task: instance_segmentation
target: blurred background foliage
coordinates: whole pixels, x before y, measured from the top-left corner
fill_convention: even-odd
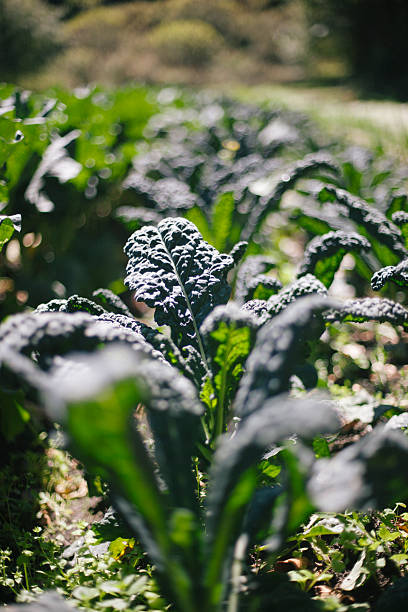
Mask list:
[[[350,82],[362,92],[406,100],[408,93],[408,76],[404,68],[405,48],[408,31],[408,3],[404,0],[344,0],[340,3],[334,0],[167,0],[0,0],[0,78],[40,88],[58,83],[64,86],[76,86],[91,82],[118,85],[130,79],[154,83],[172,82],[201,85],[231,83],[256,84],[270,82]]]

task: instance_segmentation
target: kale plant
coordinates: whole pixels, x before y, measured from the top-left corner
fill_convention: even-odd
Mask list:
[[[342,303],[328,297],[327,289],[346,250],[369,248],[368,240],[340,232],[326,236],[307,250],[296,281],[281,290],[276,282],[270,295],[243,302],[250,295],[252,278],[244,268],[237,282],[240,302],[228,302],[231,292],[228,276],[243,254],[245,244],[223,255],[205,241],[188,219],[172,218],[134,232],[124,248],[129,259],[125,281],[136,297],[155,309],[156,328],[137,321],[118,297],[105,290],[96,290],[93,300],[76,295],[40,305],[34,313],[15,315],[1,325],[1,382],[12,393],[21,387],[36,404],[46,403],[48,418],[64,423],[72,449],[90,471],[111,482],[111,500],[144,547],[156,569],[157,580],[163,596],[181,612],[252,609],[261,611],[279,589],[275,579],[258,589],[255,584],[246,594],[240,583],[250,548],[261,543],[270,554],[275,553],[315,508],[339,510],[393,503],[408,493],[405,475],[396,469],[393,477],[385,477],[408,453],[408,443],[401,432],[376,430],[359,443],[329,459],[315,460],[310,448],[312,441],[338,429],[339,421],[329,402],[316,396],[295,399],[289,396],[293,374],[304,378],[306,387],[316,383],[306,365],[328,321],[373,319],[405,324],[405,309],[390,301],[376,298]],[[256,290],[270,290],[264,274],[268,261],[248,260],[259,271]],[[144,408],[151,444],[147,447],[143,426],[134,411],[142,404]],[[197,473],[204,470],[209,474],[204,483]],[[268,465],[275,467],[274,476],[268,476]]]

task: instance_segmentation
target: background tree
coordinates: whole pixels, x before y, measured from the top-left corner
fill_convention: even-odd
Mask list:
[[[61,49],[62,45],[59,33],[59,14],[51,9],[40,0],[0,0],[0,79],[14,81],[19,75],[33,72],[43,67],[44,63],[54,56]]]

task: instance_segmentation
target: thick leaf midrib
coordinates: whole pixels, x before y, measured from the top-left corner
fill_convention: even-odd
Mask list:
[[[231,331],[232,330],[228,329],[227,334],[225,357],[224,363],[222,364],[221,371],[221,380],[219,398],[219,403],[217,415],[216,434],[217,436],[223,434],[224,417],[225,407],[226,391],[228,368],[227,358],[230,352],[231,348]]]
[[[195,317],[189,298],[179,274],[176,265],[170,252],[160,231],[158,229],[158,233],[164,249],[167,255],[172,266],[178,283],[180,287],[188,309],[191,315],[193,327],[196,335],[200,353],[204,365],[208,375],[210,374],[209,369],[208,363],[206,357],[203,344],[195,318]]]

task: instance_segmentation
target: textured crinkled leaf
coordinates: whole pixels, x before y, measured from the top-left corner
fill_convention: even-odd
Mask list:
[[[129,231],[134,231],[140,228],[144,225],[157,224],[162,220],[162,214],[159,213],[153,210],[142,207],[130,206],[125,206],[125,205],[117,208],[114,213],[115,217],[125,225]]]
[[[66,307],[67,299],[53,299],[48,302],[39,304],[35,310],[35,313],[58,312],[64,312]]]
[[[253,496],[256,486],[256,475],[251,469],[271,446],[297,433],[304,439],[312,439],[315,435],[334,431],[338,426],[338,420],[329,401],[290,399],[285,395],[268,402],[260,410],[253,414],[240,425],[235,437],[222,439],[214,457],[209,480],[210,484],[206,500],[208,512],[207,519],[207,583],[212,586],[220,580],[223,561],[245,518],[245,511]]]
[[[404,429],[408,428],[408,412],[404,412],[401,414],[392,416],[387,422],[385,425],[385,430],[392,429]]]
[[[38,305],[34,313],[57,312],[66,312],[70,313],[77,312],[86,312],[92,315],[99,315],[104,313],[105,309],[91,300],[75,294],[66,299],[54,299],[49,302]]]
[[[159,179],[155,181],[148,177],[137,171],[132,171],[123,183],[124,190],[131,192],[141,204],[149,207],[158,212],[170,216],[181,214],[195,205],[197,199],[196,195],[192,193],[188,185],[184,182],[172,177]]]
[[[408,212],[402,210],[393,213],[391,217],[393,223],[400,228],[401,234],[405,242],[405,246],[408,247]],[[405,196],[405,201],[407,200],[407,196]]]
[[[259,255],[247,257],[244,262],[240,265],[237,275],[235,290],[235,300],[240,303],[243,303],[253,299],[267,299],[282,288],[281,282],[272,277],[265,274],[276,265],[275,259],[271,257]],[[260,284],[266,289],[264,295],[254,295]]]
[[[156,227],[146,227],[134,233],[125,245],[125,251],[129,258],[125,283],[130,289],[135,291],[135,298],[156,309],[155,319],[159,325],[165,324],[170,326],[173,338],[177,344],[195,344],[203,354],[198,329],[204,319],[215,306],[226,303],[230,294],[230,288],[226,280],[227,273],[234,266],[234,260],[228,255],[222,254],[203,240],[200,234],[192,223],[183,219],[165,219]]]
[[[170,546],[166,530],[165,499],[160,492],[153,464],[133,423],[135,407],[148,398],[148,390],[140,376],[135,375],[135,358],[131,359],[128,351],[122,353],[115,347],[110,351],[103,351],[91,356],[78,355],[79,365],[75,378],[61,374],[58,369],[51,376],[53,390],[44,398],[51,418],[63,423],[71,438],[76,455],[80,457],[89,469],[96,469],[111,481],[116,492],[132,503],[143,517],[147,529],[158,546],[156,561],[160,567],[164,562],[162,555]]]
[[[338,166],[334,163],[331,157],[324,153],[308,154],[304,159],[298,161],[281,173],[280,178],[275,187],[271,195],[260,198],[249,217],[245,227],[243,229],[242,238],[249,241],[257,230],[258,231],[268,213],[277,208],[283,195],[287,190],[292,189],[295,184],[299,179],[322,170],[327,170],[337,174],[339,170]]]
[[[387,266],[374,273],[371,280],[371,285],[374,291],[379,291],[387,282],[392,281],[397,284],[404,287],[408,286],[408,259],[406,259],[394,266]]]
[[[258,531],[262,528],[269,526],[270,520],[270,514],[278,498],[283,493],[283,489],[279,484],[271,487],[264,487],[256,491],[251,502],[245,517],[245,521],[243,527],[243,532],[249,535],[250,539],[253,539]]]
[[[258,275],[252,279],[247,282],[247,286],[248,292],[244,300],[251,300],[255,299],[262,300],[267,300],[274,295],[279,292],[282,288],[282,284],[279,280],[267,275]]]
[[[369,320],[373,320],[381,322],[387,322],[398,325],[408,326],[408,310],[398,303],[386,298],[363,298],[359,299],[354,299],[346,300],[340,307],[325,313],[325,318],[328,322],[341,321],[364,322]]]
[[[333,511],[340,512],[346,509],[361,509],[391,507],[400,500],[408,497],[408,477],[406,471],[400,467],[406,464],[408,457],[408,439],[403,433],[382,428],[377,428],[373,433],[369,434],[340,452],[333,459],[320,459],[316,464],[309,486],[309,491],[316,505],[324,511]]]
[[[399,227],[400,227],[408,223],[408,212],[404,211],[400,210],[402,211],[397,211],[393,213],[391,218],[393,223]]]
[[[296,368],[304,359],[308,340],[319,338],[324,329],[321,313],[336,304],[324,296],[309,296],[297,300],[278,316],[265,324],[258,332],[255,346],[247,360],[246,371],[241,381],[235,405],[235,410],[238,416],[247,416],[259,409],[269,397],[289,389],[290,379],[295,372]]]
[[[33,314],[20,314],[10,317],[0,327],[0,340],[4,347],[29,356],[35,350],[39,355],[40,360],[44,365],[49,357],[77,350],[91,351],[102,343],[124,342],[139,350],[163,360],[162,355],[150,346],[139,332],[124,328],[114,321],[100,320],[87,313],[46,312]]]
[[[390,256],[400,259],[408,257],[408,252],[404,245],[400,230],[392,222],[387,219],[385,215],[371,205],[359,198],[342,189],[337,188],[331,185],[326,185],[318,191],[318,199],[322,202],[338,202],[337,210],[341,216],[348,218],[357,224],[360,233],[368,236],[374,251],[381,261]],[[392,252],[388,255],[384,252],[384,246]]]
[[[248,242],[244,241],[239,241],[241,242],[236,243],[229,253],[230,257],[232,257],[233,261],[234,261],[234,265],[238,265],[244,255],[246,250],[248,246]]]
[[[106,313],[98,316],[98,321],[108,321],[141,335],[155,350],[160,352],[164,359],[177,368],[182,373],[199,386],[201,385],[201,381],[205,374],[205,368],[200,355],[198,351],[191,346],[183,347],[183,355],[171,339],[166,336],[160,331],[134,319],[131,315],[127,316],[122,314]]]
[[[100,288],[93,291],[92,295],[95,299],[101,303],[105,310],[118,314],[120,314],[131,317],[132,315],[126,304],[122,301],[120,297],[108,289]]]
[[[252,315],[241,310],[238,305],[231,302],[225,306],[217,306],[205,320],[200,329],[205,347],[212,375],[212,380],[217,400],[215,423],[216,434],[222,433],[229,418],[229,409],[245,367],[246,360],[253,346],[258,325]]]
[[[265,322],[269,317],[267,306],[268,306],[268,302],[264,300],[255,299],[247,302],[242,306],[242,310],[250,313],[257,318],[259,326],[260,325]]]
[[[267,304],[267,311],[270,316],[275,316],[287,308],[287,306],[297,300],[299,297],[316,294],[323,296],[327,296],[327,290],[321,281],[311,274],[307,274],[281,290],[278,294],[268,299]]]
[[[344,256],[347,252],[366,250],[370,249],[370,244],[367,239],[356,233],[347,233],[343,231],[336,231],[315,237],[306,247],[303,260],[299,268],[298,277],[300,277],[310,273],[315,275],[326,287],[330,286]]]

